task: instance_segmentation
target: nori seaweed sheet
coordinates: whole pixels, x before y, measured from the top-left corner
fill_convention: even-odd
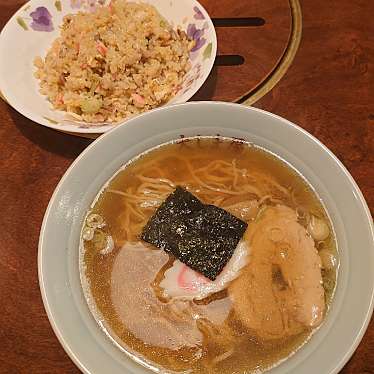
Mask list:
[[[159,248],[171,253],[181,261],[194,270],[202,274],[211,280],[215,280],[233,254],[238,243],[247,228],[247,224],[223,209],[212,205],[206,205],[189,192],[178,186],[174,192],[168,196],[143,229],[141,239]]]

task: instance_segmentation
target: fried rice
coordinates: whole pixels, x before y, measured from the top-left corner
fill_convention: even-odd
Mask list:
[[[112,0],[109,6],[102,7],[91,13],[70,14],[64,17],[60,36],[53,43],[45,58],[37,57],[34,62],[37,69],[35,75],[40,84],[40,92],[47,97],[55,109],[66,111],[78,120],[89,122],[105,122],[114,123],[159,106],[170,100],[178,90],[186,73],[190,69],[189,52],[194,47],[194,41],[189,40],[185,32],[178,29],[174,30],[152,5],[141,3],[134,3],[123,0]]]

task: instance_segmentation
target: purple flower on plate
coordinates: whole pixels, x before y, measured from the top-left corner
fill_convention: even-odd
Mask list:
[[[71,8],[76,9],[78,9],[82,7],[84,0],[70,0],[70,4]]]
[[[191,39],[195,41],[195,45],[191,50],[191,52],[194,52],[198,50],[206,43],[206,39],[203,37],[204,33],[204,29],[198,29],[195,24],[189,24],[187,30],[187,36]]]
[[[196,5],[193,9],[195,11],[194,18],[197,20],[201,20],[205,19],[205,17],[201,11]]]
[[[33,30],[37,31],[41,31],[50,32],[54,29],[52,21],[52,16],[46,7],[38,7],[29,15],[31,16],[33,20],[31,24],[30,25]]]

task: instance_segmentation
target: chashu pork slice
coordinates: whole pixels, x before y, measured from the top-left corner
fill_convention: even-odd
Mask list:
[[[246,328],[253,332],[262,339],[276,339],[295,335],[309,328],[317,327],[322,321],[325,310],[325,300],[321,272],[321,261],[312,239],[304,227],[298,223],[296,212],[285,206],[267,207],[245,233],[245,239],[249,242],[251,253],[249,264],[243,269],[240,276],[229,285],[229,292],[236,314]]]

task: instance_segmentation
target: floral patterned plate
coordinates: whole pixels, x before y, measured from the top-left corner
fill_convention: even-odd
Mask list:
[[[33,63],[35,56],[44,56],[54,40],[59,34],[59,28],[65,15],[82,11],[89,12],[110,2],[110,0],[31,0],[18,10],[5,26],[0,35],[0,95],[13,107],[19,112],[30,119],[42,125],[62,131],[79,134],[94,134],[106,132],[116,125],[104,123],[89,123],[81,122],[72,118],[65,112],[55,110],[45,96],[39,94],[39,84],[33,73],[35,69]],[[212,69],[217,49],[217,42],[215,30],[211,20],[204,8],[195,0],[142,0],[142,2],[154,5],[160,13],[164,17],[175,27],[180,26],[192,38],[196,40],[196,44],[190,54],[192,68],[186,75],[179,91],[166,105],[175,104],[185,102],[191,98],[203,84]]]

